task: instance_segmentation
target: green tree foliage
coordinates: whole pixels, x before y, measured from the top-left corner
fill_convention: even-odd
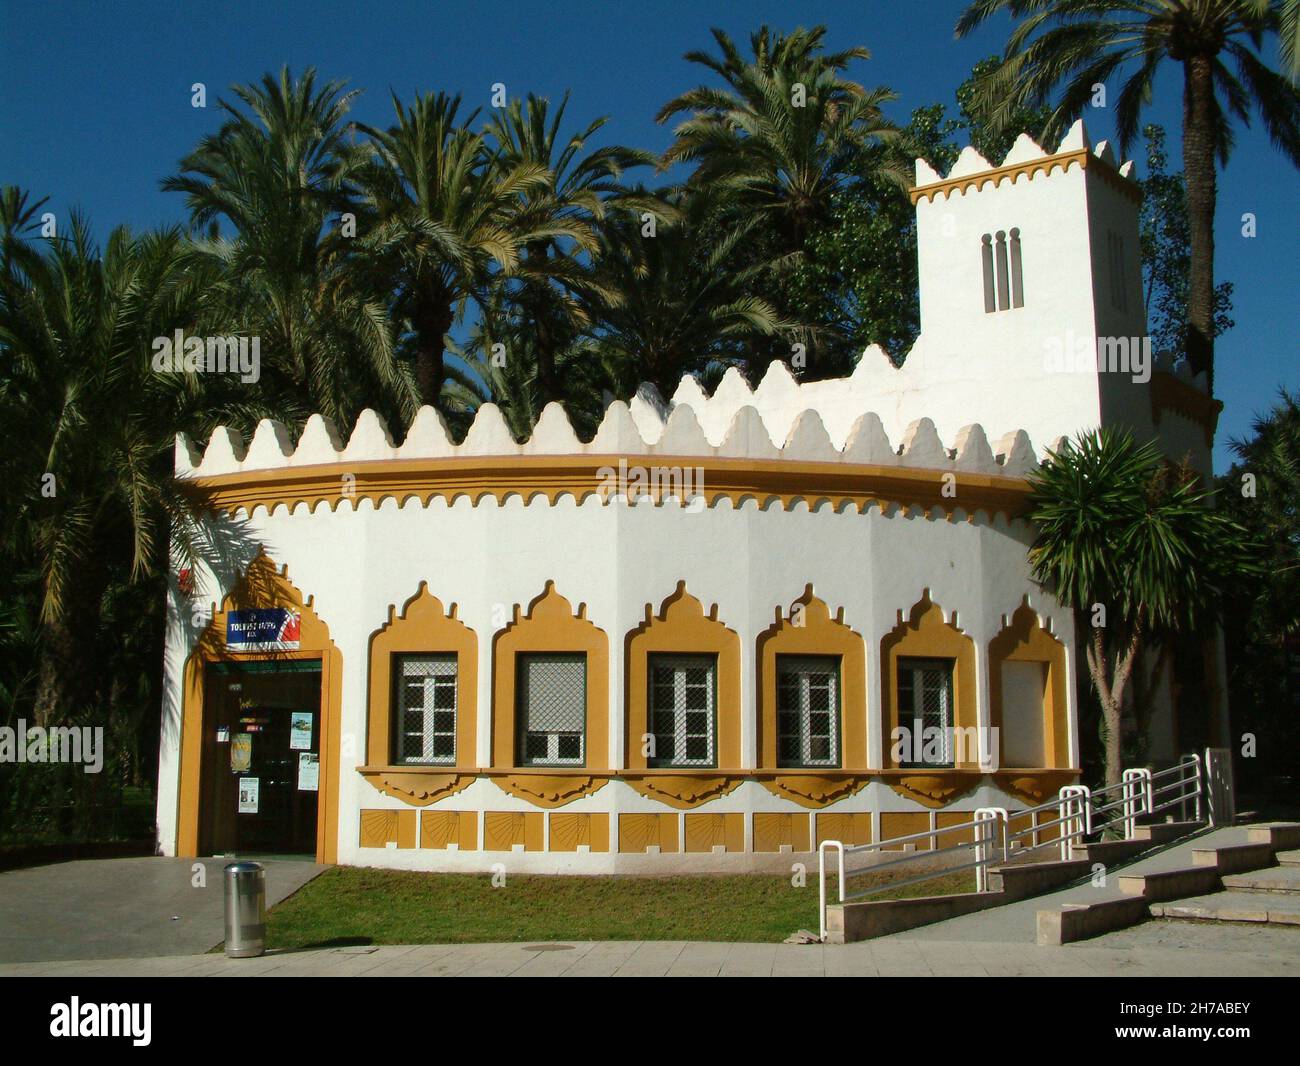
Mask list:
[[[1185,181],[1182,174],[1168,172],[1164,129],[1156,125],[1147,125],[1143,132],[1147,144],[1146,175],[1140,182],[1143,192],[1140,222],[1141,255],[1148,329],[1154,351],[1181,357],[1187,350],[1189,285],[1191,262],[1191,243]],[[1233,284],[1223,281],[1215,289],[1214,333],[1216,337],[1234,325],[1231,315]]]
[[[1213,496],[1190,470],[1168,467],[1153,444],[1138,445],[1130,433],[1108,428],[1079,435],[1030,475],[1029,517],[1037,532],[1028,556],[1035,577],[1064,605],[1074,609],[1085,634],[1085,655],[1093,687],[1101,705],[1106,785],[1120,781],[1122,724],[1130,681],[1143,649],[1176,636],[1211,631],[1226,592],[1256,565],[1245,529],[1213,505]]]
[[[1278,789],[1280,799],[1294,783],[1296,750],[1300,750],[1300,491],[1300,396],[1284,390],[1271,411],[1255,420],[1250,437],[1232,442],[1237,461],[1219,481],[1219,499],[1225,512],[1248,531],[1261,550],[1258,570],[1245,575],[1227,590],[1224,621],[1235,737],[1255,736],[1255,754],[1237,760],[1245,785],[1263,789]]]

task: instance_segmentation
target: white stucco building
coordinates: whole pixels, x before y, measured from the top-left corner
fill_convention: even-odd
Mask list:
[[[1028,574],[1024,474],[1061,438],[1100,424],[1125,424],[1208,473],[1216,407],[1200,382],[1141,362],[1142,310],[1136,184],[1077,124],[1053,153],[1022,137],[999,166],[967,149],[946,177],[917,162],[922,332],[901,370],[871,348],[848,379],[800,384],[778,363],[754,390],[733,370],[710,397],[690,378],[666,401],[649,388],[610,406],[593,440],[579,441],[559,406],[548,406],[529,441],[516,444],[495,407],[482,407],[464,442],[453,442],[435,411],[424,409],[399,447],[372,413],[363,415],[345,443],[317,416],[293,446],[284,428],[265,421],[249,443],[220,430],[201,453],[180,439],[175,472],[205,493],[228,553],[176,585],[170,601],[158,808],[159,846],[167,854],[310,850],[322,861],[419,869],[578,873],[786,868],[825,837],[861,843],[965,821],[978,806],[1035,806],[1079,775],[1074,621]],[[1170,692],[1157,694],[1155,759],[1176,758]],[[899,750],[895,729],[921,725],[941,739]],[[1070,366],[1097,345],[1117,369]],[[984,738],[986,750],[961,749],[963,737]]]

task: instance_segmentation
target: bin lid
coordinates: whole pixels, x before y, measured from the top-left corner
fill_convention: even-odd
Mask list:
[[[242,861],[228,864],[224,868],[226,874],[235,874],[254,873],[263,871],[264,867],[261,863],[250,861]]]

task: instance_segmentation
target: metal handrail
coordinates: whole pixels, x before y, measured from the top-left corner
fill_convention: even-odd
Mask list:
[[[838,859],[838,903],[867,897],[889,888],[898,888],[969,869],[976,870],[977,892],[988,891],[988,869],[995,861],[1007,862],[1012,843],[1060,825],[1058,837],[1017,849],[1020,855],[1048,846],[1060,846],[1062,859],[1069,860],[1072,842],[1119,824],[1124,827],[1125,839],[1134,839],[1138,816],[1154,814],[1180,804],[1195,799],[1195,819],[1200,821],[1205,780],[1200,754],[1190,752],[1175,765],[1156,772],[1142,767],[1124,771],[1121,782],[1094,790],[1082,784],[1062,786],[1055,801],[1009,812],[1004,808],[979,808],[971,821],[849,847],[837,840],[823,840],[818,846],[820,931],[823,942],[827,934],[826,849],[835,849]],[[977,856],[973,862],[926,871],[913,877],[850,893],[844,889],[848,878],[893,867],[921,858],[953,853],[975,847]],[[845,872],[845,855],[883,851],[903,844],[927,839],[937,844],[939,836],[968,829],[975,830],[969,842],[907,853],[900,857]],[[1094,825],[1095,816],[1122,809],[1122,816]],[[1011,818],[1028,817],[1030,825],[1011,833]],[[1097,804],[1095,800],[1119,789],[1120,799]],[[1039,822],[1036,815],[1053,809],[1057,817]],[[1176,773],[1179,777],[1156,788],[1154,782]],[[1173,791],[1179,793],[1159,805],[1155,800]],[[1001,848],[996,848],[1001,824]],[[1000,860],[994,853],[1001,850]]]

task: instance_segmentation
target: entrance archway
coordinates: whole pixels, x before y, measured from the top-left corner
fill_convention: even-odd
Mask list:
[[[214,613],[187,662],[184,675],[177,830],[177,855],[198,858],[201,848],[228,838],[214,828],[220,819],[261,805],[260,776],[256,786],[240,785],[239,809],[226,812],[213,807],[225,801],[228,790],[204,786],[218,770],[230,774],[252,764],[230,747],[241,734],[232,732],[228,714],[206,706],[210,681],[218,669],[262,673],[297,675],[300,689],[302,672],[319,662],[318,720],[308,732],[307,747],[295,748],[285,732],[281,760],[308,754],[313,743],[319,758],[316,801],[315,858],[320,864],[337,862],[341,705],[342,657],[312,603],[287,579],[286,568],[277,569],[264,551],[257,556]],[[298,619],[297,640],[243,642],[232,644],[227,640],[231,613],[248,611],[287,612]],[[311,708],[284,722],[263,721],[264,715],[250,714],[245,727],[266,731],[262,739],[280,738],[281,726],[304,725],[303,717]],[[311,786],[311,766],[283,768],[294,776],[293,787]],[[258,742],[257,732],[244,733],[242,742],[250,746]],[[250,617],[245,614],[236,617],[237,629]]]

